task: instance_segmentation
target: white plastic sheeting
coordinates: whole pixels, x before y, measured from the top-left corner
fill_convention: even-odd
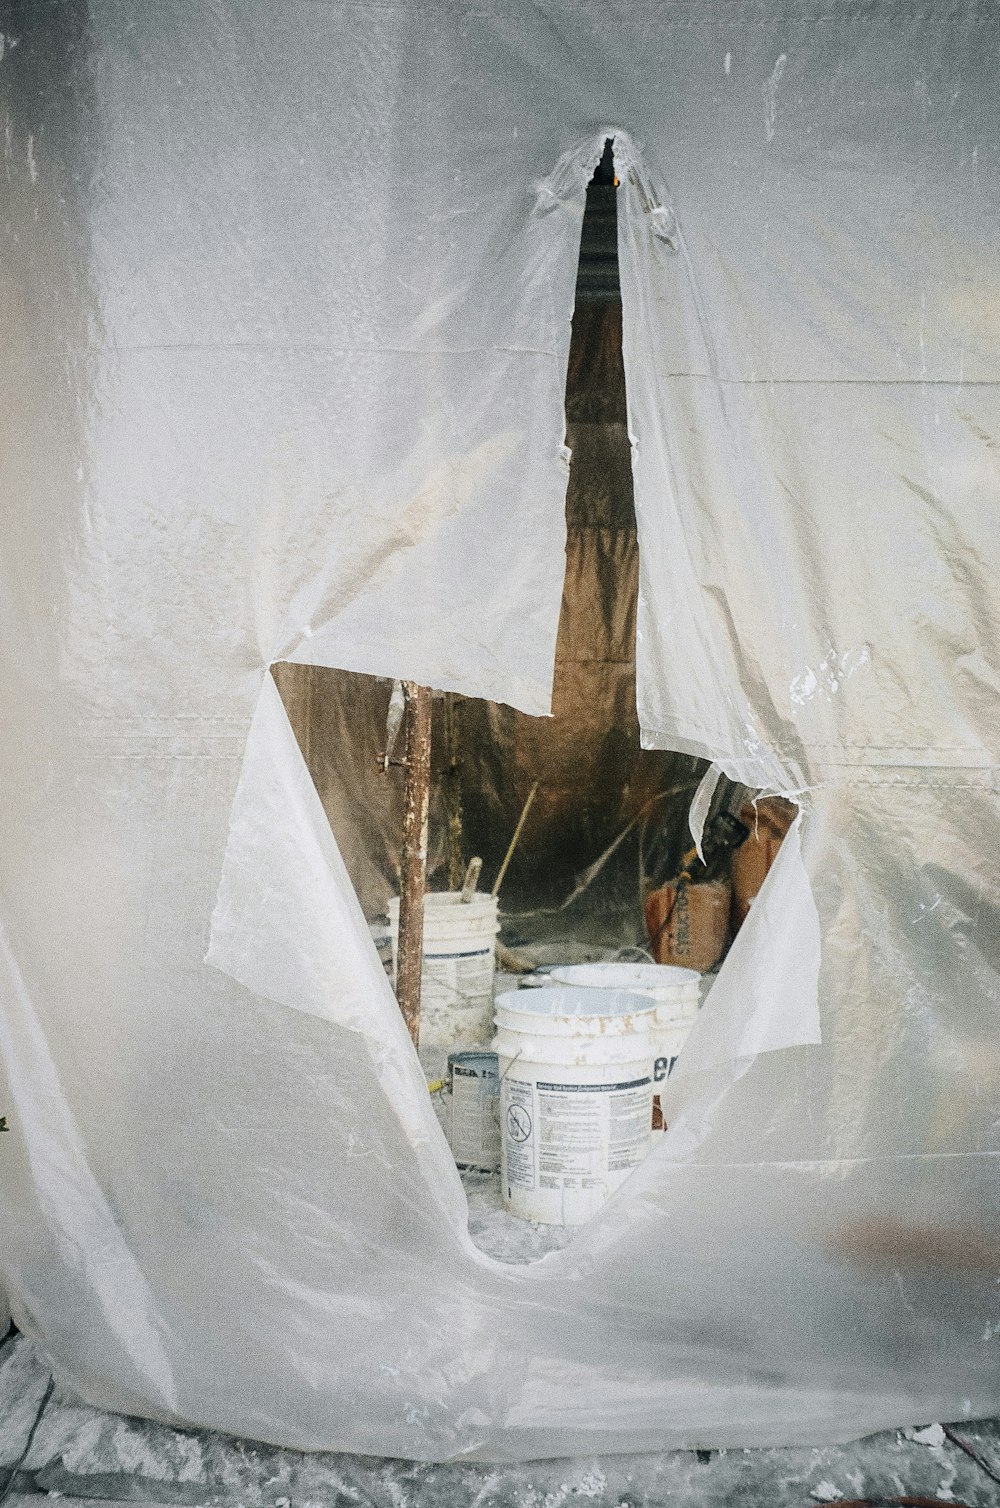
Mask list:
[[[0,25],[3,479],[2,1095],[0,1269],[16,1320],[43,1342],[61,1376],[93,1403],[288,1443],[433,1458],[828,1440],[884,1426],[996,1410],[998,1354],[996,646],[998,24],[988,3],[685,3],[157,4],[33,0]],[[464,1196],[347,878],[266,668],[276,658],[340,665],[547,710],[562,570],[562,397],[584,186],[607,133],[616,135],[626,359],[641,555],[638,699],[647,741],[711,756],[735,779],[801,795],[805,811],[727,963],[670,1087],[669,1135],[617,1198],[562,1251],[521,1269],[490,1261],[468,1241]]]

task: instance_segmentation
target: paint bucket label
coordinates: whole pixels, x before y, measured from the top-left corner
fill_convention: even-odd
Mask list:
[[[448,1059],[448,1078],[451,1091],[450,1114],[450,1142],[454,1158],[459,1167],[493,1171],[500,1167],[501,1139],[499,1117],[499,1068],[496,1053],[465,1052],[451,1054]]]
[[[425,897],[423,965],[421,979],[420,1049],[488,1043],[491,1036],[492,1022],[495,938],[498,928],[496,898],[477,895],[469,904],[462,903],[458,892],[429,892]],[[399,899],[393,896],[388,905],[394,981],[398,949]]]
[[[502,1195],[506,1208],[521,1218],[562,1225],[582,1225],[632,1173],[651,1151],[655,1001],[639,992],[555,986],[501,994],[497,1001],[495,1047],[501,1068]]]
[[[509,1076],[503,1081],[502,1106],[505,1156],[504,1178],[509,1191],[598,1189],[628,1173],[642,1162],[649,1150],[650,1126],[650,1080],[648,1076],[590,1084],[517,1080]]]
[[[444,1018],[444,1030],[448,1013],[456,1009],[480,1009],[484,1014],[486,1032],[491,1026],[492,993],[494,974],[494,948],[492,943],[483,950],[456,955],[425,954],[422,972],[422,1014]]]

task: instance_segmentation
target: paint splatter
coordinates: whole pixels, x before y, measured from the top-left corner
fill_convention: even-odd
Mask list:
[[[765,126],[767,142],[773,141],[775,133],[777,113],[777,94],[787,63],[787,55],[783,53],[777,59],[770,77],[763,88],[766,109],[765,118]]]

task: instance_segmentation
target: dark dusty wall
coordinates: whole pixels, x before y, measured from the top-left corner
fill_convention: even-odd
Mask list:
[[[505,706],[467,698],[436,702],[430,860],[432,888],[449,887],[448,815],[457,798],[462,805],[462,859],[478,853],[484,858],[483,886],[491,884],[527,795],[536,779],[540,786],[502,892],[508,937],[560,934],[621,943],[641,940],[640,847],[657,880],[670,877],[687,842],[686,811],[705,765],[687,756],[641,750],[635,706],[635,617],[638,563],[621,346],[621,307],[614,266],[614,188],[590,191],[567,381],[567,442],[573,452],[567,496],[567,562],[555,666],[554,716],[534,719]],[[378,773],[375,757],[383,746],[389,683],[344,672],[288,665],[276,668],[276,678],[366,913],[374,916],[397,885],[402,777]],[[594,881],[564,912],[550,914],[573,890],[579,878],[630,823],[634,825]],[[448,717],[458,724],[458,768],[449,773]]]
[[[493,704],[470,703],[466,715],[468,742],[476,751],[477,775],[463,794],[468,829],[492,852],[504,850],[516,815],[534,780],[541,781],[520,853],[509,873],[508,905],[554,906],[571,890],[575,876],[593,862],[631,821],[646,813],[649,841],[664,833],[668,852],[682,852],[688,805],[704,765],[685,756],[641,751],[635,704],[635,625],[638,561],[621,348],[621,304],[616,300],[578,301],[574,320],[567,387],[567,442],[573,452],[567,498],[567,562],[556,659],[553,718],[537,720]],[[601,912],[612,936],[629,936],[626,913],[638,904],[639,825],[565,921],[587,911],[593,926]],[[657,800],[658,794],[678,788],[671,800]]]

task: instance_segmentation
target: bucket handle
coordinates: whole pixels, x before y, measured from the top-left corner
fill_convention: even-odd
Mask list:
[[[504,1081],[519,1059],[524,1049],[519,1049],[515,1055],[511,1060],[507,1070],[500,1076],[500,1084]]]

